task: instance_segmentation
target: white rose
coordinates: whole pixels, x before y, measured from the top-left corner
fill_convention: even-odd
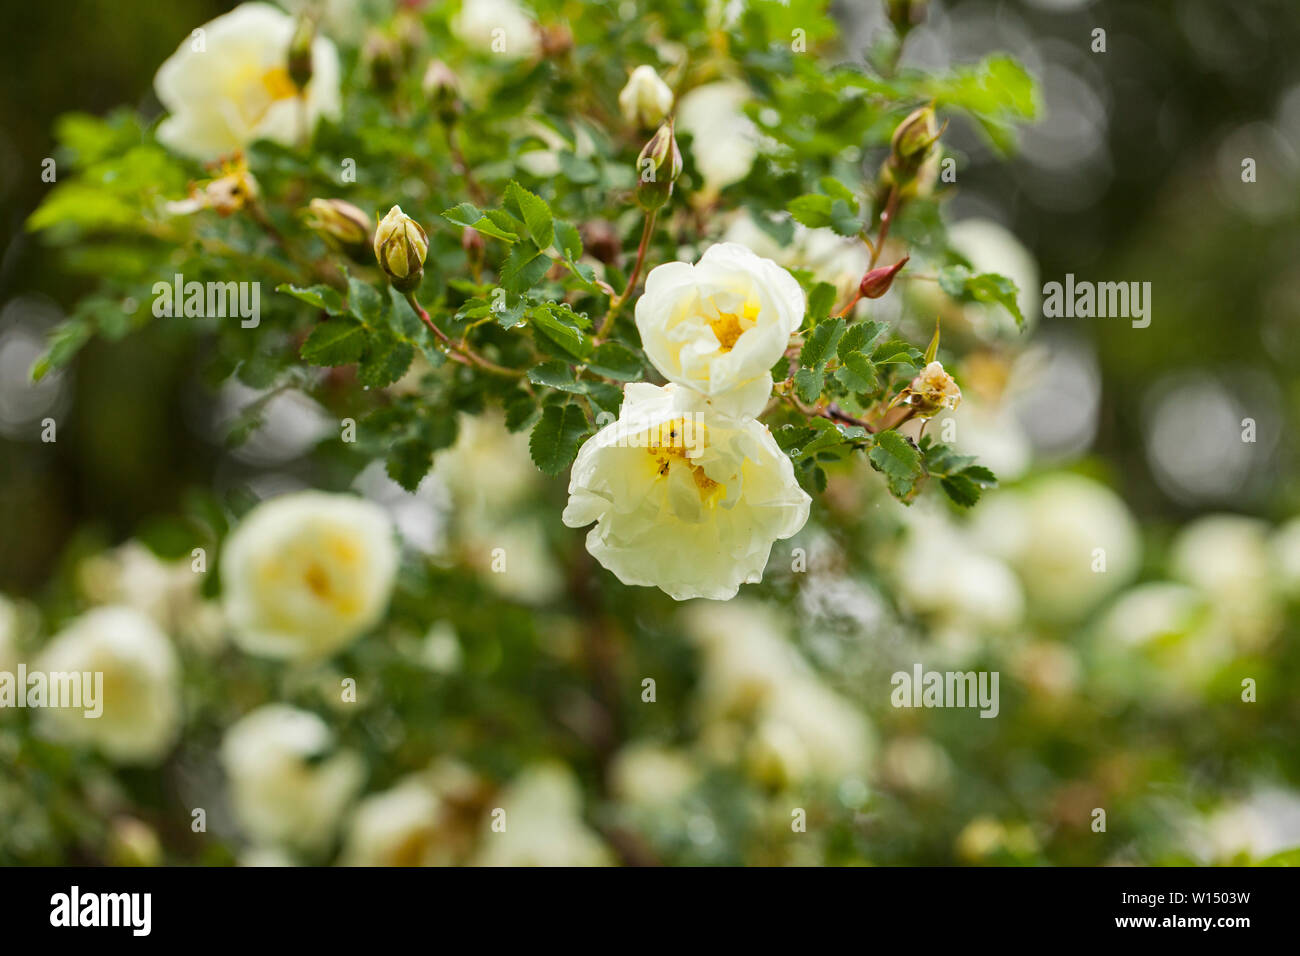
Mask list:
[[[341,863],[353,866],[431,866],[450,862],[439,837],[441,802],[429,786],[417,778],[403,782],[386,791],[368,796],[359,803],[352,817]]]
[[[228,729],[221,745],[221,760],[229,780],[233,809],[240,827],[257,842],[311,850],[325,846],[333,835],[344,811],[359,791],[365,774],[361,758],[349,751],[332,752],[335,738],[326,723],[314,714],[275,703],[254,710]]]
[[[737,243],[722,243],[711,246],[697,264],[677,262],[660,265],[647,275],[645,291],[635,306],[636,323],[647,356],[664,377],[706,395],[719,412],[738,417],[754,417],[761,412],[772,391],[771,368],[787,349],[791,335],[803,324],[806,300],[796,280],[786,270]]]
[[[528,768],[499,797],[498,805],[504,812],[505,829],[493,829],[491,815],[484,823],[475,865],[486,866],[605,866],[614,862],[610,851],[596,833],[586,826],[582,817],[582,794],[572,771],[560,764],[546,764]]]
[[[156,73],[154,84],[158,98],[171,115],[157,128],[158,140],[174,151],[204,161],[240,150],[260,138],[290,145],[313,128],[319,117],[337,118],[341,113],[339,59],[332,41],[318,35],[312,44],[312,75],[305,92],[305,107],[287,71],[289,50],[296,20],[268,3],[246,3],[202,26],[200,35],[187,37]]]
[[[846,300],[853,295],[870,266],[869,254],[865,245],[860,239],[839,236],[828,228],[811,229],[795,222],[792,242],[782,245],[760,227],[748,212],[742,212],[731,221],[723,235],[723,241],[741,243],[761,256],[771,259],[787,269],[805,268],[813,272],[817,279],[836,285],[838,300]]]
[[[1024,489],[990,495],[973,516],[974,533],[970,539],[1009,563],[1019,574],[1033,609],[1053,621],[1080,619],[1107,596],[1128,583],[1137,572],[1142,548],[1137,527],[1124,501],[1106,486],[1078,475],[1064,473],[1047,476]]]
[[[680,799],[698,783],[700,776],[699,768],[683,752],[646,741],[639,741],[623,747],[612,760],[609,773],[611,789],[620,800],[630,804],[649,807],[668,805]]]
[[[674,98],[671,90],[652,66],[643,64],[634,69],[627,83],[620,93],[618,99],[621,111],[627,122],[647,128],[657,127],[672,109]]]
[[[52,672],[102,673],[100,717],[87,717],[85,707],[51,708],[43,711],[43,720],[53,735],[61,739],[93,745],[107,757],[119,763],[152,763],[162,758],[174,743],[181,724],[180,667],[172,644],[148,616],[132,608],[115,606],[93,609],[77,619],[47,645],[33,669],[48,674]]]
[[[725,600],[734,596],[742,583],[760,582],[774,540],[791,537],[802,528],[809,514],[810,497],[797,485],[791,463],[761,422],[720,417],[684,388],[633,383],[626,386],[620,419],[589,439],[579,451],[573,468],[563,520],[572,528],[597,522],[586,538],[589,552],[625,584],[659,587],[678,601],[698,597]]]
[[[451,28],[454,34],[465,43],[483,53],[491,53],[512,58],[521,58],[533,55],[540,47],[534,22],[514,0],[464,0],[460,10],[451,21]]]
[[[726,186],[739,181],[747,175],[758,153],[758,132],[743,111],[743,106],[752,96],[746,83],[735,81],[721,81],[698,87],[681,98],[676,113],[676,129],[692,135],[691,153],[696,167],[705,180],[704,193],[715,193]]]
[[[309,491],[283,495],[260,504],[244,518],[227,543],[221,559],[224,606],[234,641],[248,653],[277,658],[308,659],[325,657],[343,648],[376,623],[384,612],[393,586],[398,560],[391,522],[380,506],[353,496]]]

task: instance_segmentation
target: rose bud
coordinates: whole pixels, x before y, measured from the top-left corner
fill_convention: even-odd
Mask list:
[[[345,254],[358,262],[366,263],[371,243],[371,232],[368,218],[364,212],[353,204],[340,199],[315,198],[310,201],[306,213],[305,226],[315,232],[334,250]]]
[[[428,240],[424,229],[395,205],[377,225],[374,238],[374,248],[376,259],[395,289],[401,292],[411,292],[418,287],[423,277],[423,267],[427,256]]]
[[[656,132],[643,148],[637,159],[638,181],[636,192],[637,201],[645,211],[655,210],[665,205],[671,196],[674,183],[682,171],[682,159],[674,133],[674,120],[670,117]]]
[[[859,290],[863,298],[876,299],[885,295],[891,287],[895,276],[904,266],[911,257],[906,255],[904,258],[891,266],[879,267],[871,270],[864,275],[860,283]]]

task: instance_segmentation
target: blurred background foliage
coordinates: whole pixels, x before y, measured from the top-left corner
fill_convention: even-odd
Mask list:
[[[936,70],[1006,49],[1039,78],[1046,111],[1008,162],[959,119],[944,140],[961,161],[957,192],[943,210],[979,266],[1027,269],[1022,295],[1063,277],[1152,282],[1153,322],[1141,330],[1120,319],[1038,319],[995,363],[963,368],[967,404],[952,417],[1005,483],[966,520],[929,504],[905,513],[862,465],[832,475],[827,511],[773,556],[766,581],[727,606],[678,606],[661,594],[622,587],[590,564],[578,534],[559,525],[564,482],[537,476],[518,441],[487,423],[468,426],[419,495],[401,497],[370,475],[424,561],[407,563],[384,631],[317,669],[284,670],[225,647],[188,575],[127,540],[146,540],[164,557],[186,554],[196,525],[215,540],[238,501],[297,486],[348,487],[353,475],[331,442],[312,450],[335,420],[299,392],[282,398],[249,444],[228,448],[222,435],[249,395],[202,389],[194,340],[164,323],[86,345],[73,364],[33,387],[26,376],[48,332],[90,286],[64,269],[22,225],[47,190],[39,164],[54,153],[54,117],[72,110],[102,115],[123,103],[157,116],[151,76],[187,32],[233,4],[180,0],[167,4],[7,4],[1,14],[0,189],[4,251],[0,264],[0,578],[19,648],[30,649],[88,603],[137,600],[168,622],[186,657],[185,738],[160,768],[120,768],[28,733],[28,715],[0,714],[0,863],[365,860],[359,811],[321,848],[289,851],[252,841],[231,817],[215,755],[226,727],[259,705],[281,700],[324,715],[342,746],[364,754],[370,795],[418,781],[440,801],[438,835],[375,858],[391,862],[492,861],[481,834],[487,807],[534,808],[553,837],[508,861],[728,863],[1153,863],[1289,861],[1300,842],[1300,657],[1295,634],[1300,573],[1295,426],[1300,410],[1300,73],[1300,8],[1292,1],[969,0],[934,3],[901,52],[902,65]],[[891,708],[889,675],[920,660],[928,669],[999,670],[1001,714]],[[889,32],[876,0],[833,3],[841,35],[830,60],[858,60]],[[1114,531],[1104,583],[1070,549],[1100,527]],[[365,674],[357,705],[337,703],[340,677]],[[489,551],[506,539],[516,571],[491,574]],[[927,319],[936,305],[916,283],[906,301]],[[188,808],[209,807],[208,833],[192,832]],[[58,442],[40,442],[39,421],[58,419]],[[807,574],[790,573],[792,546],[807,552]],[[556,3],[584,42],[576,4]],[[1241,678],[1257,680],[1258,702],[1242,703]],[[1242,158],[1257,160],[1258,182],[1242,183]],[[657,703],[640,701],[645,676],[657,680]],[[791,831],[793,809],[807,811],[807,834]],[[1107,810],[1107,832],[1093,832],[1094,808]],[[1092,52],[1094,28],[1106,29],[1106,52]],[[1255,420],[1256,441],[1241,441],[1244,418]]]

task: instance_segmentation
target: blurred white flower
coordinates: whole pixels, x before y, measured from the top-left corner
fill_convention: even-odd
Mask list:
[[[351,643],[380,619],[386,609],[395,578],[398,557],[391,523],[380,507],[353,496],[309,491],[284,495],[262,503],[247,514],[228,540],[221,559],[224,605],[235,643],[250,653],[276,658],[307,659],[326,657]]]
[[[951,418],[954,424],[952,445],[958,453],[975,456],[981,464],[993,471],[1002,482],[1011,482],[1023,476],[1031,463],[1032,451],[1028,437],[1011,407],[1005,403],[993,404],[981,400],[975,391],[964,393],[960,410],[944,412],[935,417],[930,426],[930,434],[942,436],[947,421]]]
[[[759,227],[747,211],[743,211],[731,221],[722,238],[723,242],[743,244],[760,256],[771,260],[788,269],[808,269],[821,281],[829,282],[836,287],[838,300],[848,300],[857,289],[870,264],[869,254],[864,243],[857,238],[843,237],[828,228],[811,229],[795,222],[792,242],[781,245],[768,233]]]
[[[14,602],[0,593],[0,671],[14,672],[19,662],[18,636],[20,623],[18,609]]]
[[[172,644],[150,618],[134,608],[111,606],[89,610],[54,637],[42,651],[34,667],[42,672],[102,672],[102,715],[91,719],[82,707],[50,708],[42,711],[43,726],[58,739],[93,745],[111,760],[122,764],[155,763],[167,754],[177,737],[181,726],[180,667]]]
[[[1125,503],[1105,485],[1075,474],[1059,473],[1039,479],[1023,489],[990,494],[973,515],[973,535],[983,549],[1008,562],[1018,572],[1033,609],[1050,620],[1072,620],[1083,616],[1108,595],[1129,583],[1139,567],[1140,543],[1137,527]]]
[[[1169,702],[1191,705],[1198,699],[1194,696],[1233,653],[1229,634],[1214,618],[1203,594],[1183,584],[1167,582],[1145,583],[1121,594],[1095,624],[1102,654],[1096,666],[1098,680],[1131,696],[1159,696]],[[1134,654],[1151,666],[1141,672],[1133,669]]]
[[[1272,557],[1279,584],[1290,597],[1300,597],[1300,518],[1293,518],[1276,530],[1271,539]]]
[[[1253,862],[1263,861],[1277,854],[1300,846],[1300,793],[1268,785],[1259,789],[1247,798],[1221,807],[1201,820],[1193,821],[1189,828],[1189,844],[1194,854],[1207,863],[1230,863],[1243,854]]]
[[[1003,562],[976,549],[963,533],[937,511],[919,510],[912,514],[905,545],[892,563],[900,594],[913,610],[931,617],[938,628],[954,627],[979,633],[1004,632],[1019,624],[1024,614],[1024,596],[1018,579]]]
[[[822,683],[800,653],[784,638],[784,621],[760,603],[738,602],[693,605],[684,616],[686,631],[702,650],[703,664],[697,703],[702,723],[716,725],[710,734],[719,745],[733,750],[728,742],[736,738],[733,724],[752,728],[744,751],[749,771],[767,784],[784,786],[812,778],[830,780],[867,772],[874,747],[870,725],[855,706]]]
[[[430,866],[448,863],[447,848],[439,838],[441,803],[426,782],[418,778],[411,778],[388,790],[365,797],[354,810],[340,863],[352,866],[395,866],[399,867]]]
[[[654,128],[661,124],[672,108],[674,99],[672,91],[651,65],[642,64],[633,70],[627,83],[621,91],[618,98],[621,111],[626,122],[646,128]]]
[[[246,3],[209,22],[181,43],[176,52],[161,65],[154,79],[156,95],[171,115],[158,126],[157,139],[172,150],[205,161],[239,150],[261,138],[289,145],[311,130],[320,116],[335,118],[341,113],[339,56],[331,40],[317,35],[312,45],[312,76],[302,99],[288,73],[288,56],[296,20],[269,3]]]
[[[503,810],[505,815],[490,812],[482,827],[475,866],[605,866],[615,862],[607,846],[582,820],[582,793],[572,771],[562,765],[548,763],[527,768],[502,792],[493,810]],[[504,829],[493,829],[494,820],[504,822]]]
[[[325,847],[335,832],[343,814],[361,788],[365,769],[359,756],[349,751],[334,751],[334,737],[328,726],[317,715],[285,705],[271,704],[250,712],[227,730],[221,746],[221,760],[228,778],[233,809],[241,829],[256,842],[309,851]]]
[[[719,81],[695,88],[682,97],[678,104],[676,115],[677,131],[692,134],[691,154],[695,165],[705,180],[703,194],[714,195],[726,186],[739,181],[747,175],[758,153],[758,132],[743,110],[743,106],[752,97],[748,85],[739,81]]]
[[[659,806],[672,803],[691,790],[699,780],[700,771],[687,755],[676,749],[645,741],[637,741],[624,746],[614,757],[609,770],[611,791],[619,799],[630,804],[644,806]]]
[[[1280,609],[1277,592],[1280,583],[1269,544],[1269,526],[1263,521],[1236,515],[1218,514],[1199,518],[1184,527],[1172,542],[1170,564],[1174,576],[1198,588],[1211,599],[1219,617],[1243,648],[1254,648],[1271,637],[1279,623]]]
[[[941,745],[927,737],[905,736],[892,739],[885,748],[881,760],[882,773],[891,786],[902,790],[923,793],[941,790],[947,786],[952,775],[952,763]]]
[[[515,0],[463,0],[460,11],[452,18],[451,29],[459,39],[479,52],[495,54],[514,59],[531,56],[538,51],[539,41],[536,24]]]
[[[620,418],[583,444],[573,465],[564,522],[574,528],[597,522],[586,538],[588,551],[625,584],[657,586],[679,601],[699,596],[724,601],[734,596],[742,583],[760,582],[774,541],[795,535],[807,520],[811,498],[796,483],[789,458],[781,451],[765,425],[753,420],[740,421],[715,415],[678,385],[627,384]]]
[[[644,293],[635,306],[636,323],[647,357],[667,379],[706,395],[719,413],[740,417],[755,417],[762,411],[772,391],[771,367],[788,348],[790,336],[802,325],[806,308],[803,291],[788,271],[737,243],[718,243],[707,249],[697,264],[674,262],[658,266],[648,274]]]

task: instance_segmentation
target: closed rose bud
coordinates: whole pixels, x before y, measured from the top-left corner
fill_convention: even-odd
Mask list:
[[[680,175],[682,168],[682,158],[675,138],[672,117],[656,131],[637,158],[638,181],[636,192],[637,201],[645,211],[655,210],[666,204],[672,193],[674,183]]]
[[[651,65],[640,65],[633,71],[618,98],[621,112],[628,123],[648,128],[660,125],[674,105],[673,93]]]
[[[913,27],[920,24],[925,18],[928,4],[928,0],[886,0],[886,12],[891,23],[901,34],[905,34]]]
[[[938,177],[938,151],[933,148],[943,132],[943,128],[936,128],[936,119],[933,107],[927,106],[916,109],[898,125],[891,139],[890,154],[882,169],[881,179],[885,186],[897,188],[904,197],[927,193]]]
[[[343,253],[359,262],[366,263],[370,251],[371,235],[368,217],[361,209],[343,200],[315,198],[308,205],[305,222],[307,228],[317,233],[333,249]]]
[[[312,50],[316,34],[316,21],[311,15],[303,15],[297,20],[290,43],[287,64],[287,72],[291,81],[299,91],[304,90],[312,77],[313,71]]]
[[[885,295],[891,287],[894,278],[911,257],[904,257],[903,259],[891,266],[880,267],[869,271],[863,277],[860,283],[859,290],[863,298],[876,299]]]
[[[561,23],[545,27],[540,30],[541,48],[544,56],[550,58],[561,56],[571,50],[574,44],[574,38],[571,30],[567,24]]]
[[[455,73],[442,60],[432,60],[427,68],[422,81],[422,88],[433,110],[444,124],[449,124],[454,121],[461,108],[459,93],[459,82]]]
[[[374,238],[374,251],[379,265],[388,276],[393,287],[400,292],[411,292],[418,287],[423,277],[423,270],[428,248],[427,234],[423,228],[395,205],[378,224]]]
[[[362,51],[363,62],[367,65],[373,86],[379,90],[389,90],[395,87],[401,58],[401,50],[396,40],[387,34],[374,30],[367,36]]]

